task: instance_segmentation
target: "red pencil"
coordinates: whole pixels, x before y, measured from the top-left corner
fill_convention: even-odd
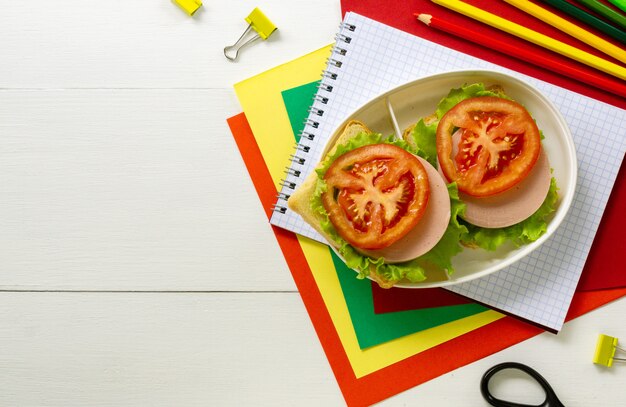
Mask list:
[[[591,85],[622,97],[626,98],[626,83],[618,81],[613,81],[605,77],[581,70],[571,65],[567,65],[556,59],[553,59],[534,53],[526,48],[522,48],[512,44],[467,28],[467,27],[451,23],[446,20],[435,17],[429,14],[422,14],[414,13],[418,20],[429,26],[454,35],[529,63],[554,71],[583,83]]]

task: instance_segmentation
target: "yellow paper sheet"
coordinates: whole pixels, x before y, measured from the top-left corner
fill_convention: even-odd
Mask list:
[[[292,88],[321,79],[321,74],[325,67],[325,62],[330,54],[332,46],[329,45],[320,49],[243,81],[234,85],[235,91],[251,128],[257,139],[263,139],[265,143],[258,143],[276,187],[280,190],[279,181],[285,177],[284,170],[289,164],[289,156],[294,152],[294,140],[287,112],[283,102],[281,91]]]
[[[335,269],[327,246],[304,237],[299,237],[299,241],[332,319],[357,379],[361,377],[435,346],[502,318],[503,314],[490,310],[444,324],[365,349],[360,349],[356,335],[352,325],[348,309],[336,273],[328,271]]]
[[[360,349],[336,272],[327,246],[300,236],[299,241],[356,377],[359,378],[497,320],[505,316],[494,311],[487,311],[365,349]],[[294,140],[288,116],[281,95],[282,91],[320,79],[326,60],[330,53],[330,45],[234,85],[236,92],[277,189],[285,167],[288,163],[288,157],[293,151]]]

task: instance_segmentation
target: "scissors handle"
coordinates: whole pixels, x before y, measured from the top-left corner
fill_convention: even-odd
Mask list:
[[[554,391],[545,378],[529,366],[520,363],[512,362],[506,362],[494,366],[486,371],[481,380],[481,392],[486,401],[493,406],[498,407],[564,407]],[[504,369],[517,369],[526,373],[531,377],[538,382],[545,392],[546,398],[540,405],[534,405],[522,404],[499,399],[493,396],[490,391],[488,386],[491,379],[494,375]]]

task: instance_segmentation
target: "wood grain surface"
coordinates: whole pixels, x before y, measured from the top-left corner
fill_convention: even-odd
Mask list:
[[[241,112],[232,84],[332,42],[341,18],[339,1],[269,0],[263,3],[221,1],[207,2],[192,19],[169,0],[0,2],[0,366],[0,406],[140,406],[343,405],[344,401],[224,119]],[[486,406],[478,391],[478,379],[489,366],[508,359],[531,364],[548,378],[566,406],[626,406],[623,382],[626,368],[601,369],[591,363],[596,335],[601,332],[626,339],[626,302],[621,300],[565,325],[560,335],[544,334],[385,401],[382,405]],[[234,42],[247,26],[243,18],[258,5],[280,29],[269,39],[244,49],[237,63],[226,61],[221,49]],[[518,397],[538,390],[521,380],[501,386]]]

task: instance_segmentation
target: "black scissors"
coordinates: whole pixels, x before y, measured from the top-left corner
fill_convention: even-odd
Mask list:
[[[514,362],[506,362],[494,366],[487,370],[483,376],[480,384],[481,392],[486,401],[493,406],[500,407],[565,407],[558,398],[549,383],[537,371],[526,365]],[[524,372],[538,382],[545,392],[546,398],[540,405],[534,405],[522,404],[499,399],[493,396],[489,389],[489,382],[494,375],[505,369],[516,369]]]

